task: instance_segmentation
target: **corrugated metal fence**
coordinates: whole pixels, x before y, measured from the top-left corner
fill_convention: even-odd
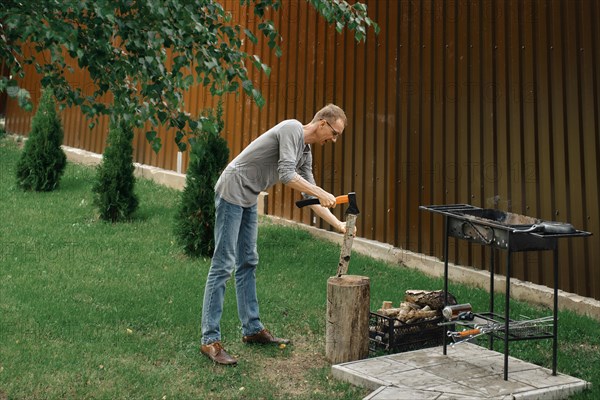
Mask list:
[[[551,220],[567,221],[596,235],[588,239],[566,240],[560,244],[560,289],[600,299],[600,222],[598,197],[600,186],[600,24],[600,5],[594,0],[445,1],[395,0],[367,1],[370,14],[382,27],[379,37],[370,32],[366,44],[355,44],[350,34],[338,35],[302,0],[286,0],[280,13],[272,15],[283,37],[284,56],[278,59],[263,45],[247,48],[273,66],[270,78],[252,72],[268,103],[261,111],[245,95],[227,97],[225,135],[234,156],[256,136],[284,118],[296,118],[307,123],[319,107],[331,101],[346,109],[350,125],[338,144],[314,148],[315,174],[319,183],[334,195],[356,190],[360,201],[359,235],[429,255],[442,256],[442,218],[419,212],[419,204],[467,203],[500,209]],[[89,132],[88,123],[76,109],[63,111],[66,144],[101,153],[106,135],[106,120]],[[534,253],[515,256],[515,277],[551,286],[550,254]],[[135,161],[176,170],[176,150],[171,133],[162,131],[165,147],[155,156],[140,134],[135,139]],[[269,192],[270,213],[312,224],[312,216],[293,207],[298,195],[279,185]],[[450,261],[480,267],[489,261],[489,249],[451,241]],[[7,128],[11,132],[27,133],[30,118],[9,102]],[[215,102],[200,87],[187,95],[188,110],[194,112]],[[225,5],[233,11],[235,21],[256,26],[258,22],[234,0],[227,0]],[[36,93],[38,82],[30,79],[24,83]],[[86,77],[81,73],[74,81],[86,86]]]

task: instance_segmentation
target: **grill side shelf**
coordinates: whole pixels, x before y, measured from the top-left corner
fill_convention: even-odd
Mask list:
[[[479,210],[482,208],[477,207],[467,204],[453,204],[449,205],[437,205],[419,206],[419,209],[441,214],[446,215],[458,215],[455,213],[458,213],[469,210]]]
[[[536,236],[542,238],[560,238],[581,237],[585,237],[590,236],[593,234],[591,232],[576,230],[575,232],[567,233],[554,233],[534,232],[530,233],[531,235]]]

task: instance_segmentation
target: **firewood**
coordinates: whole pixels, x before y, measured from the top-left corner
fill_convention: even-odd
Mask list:
[[[388,309],[392,308],[393,305],[391,301],[383,301],[383,303],[381,309],[385,310]]]
[[[405,301],[407,302],[414,303],[422,307],[427,306],[434,310],[441,310],[445,307],[444,300],[444,291],[440,290],[435,291],[419,290],[407,290],[405,293]],[[456,298],[450,293],[448,293],[448,304],[453,305],[457,304]]]
[[[413,323],[423,319],[430,319],[438,317],[441,315],[441,310],[432,310],[430,306],[421,307],[417,304],[408,302],[402,302],[398,308],[381,309],[376,312],[379,314],[390,318],[394,318],[404,323]]]

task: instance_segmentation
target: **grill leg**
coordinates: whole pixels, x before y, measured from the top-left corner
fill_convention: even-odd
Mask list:
[[[445,291],[444,298],[444,305],[446,306],[448,303],[448,241],[449,233],[448,220],[447,216],[444,216],[445,233],[444,244],[444,293]],[[446,326],[444,330],[443,347],[443,355],[447,355],[447,342],[448,338],[447,333],[450,327]]]
[[[557,344],[558,328],[557,324],[558,322],[558,246],[553,251],[553,259],[554,289],[553,319],[553,348],[552,371],[552,375],[556,376],[557,370]]]
[[[505,309],[505,318],[504,341],[504,380],[507,381],[508,379],[508,368],[509,346],[509,327],[510,305],[510,285],[511,263],[511,256],[510,245],[507,252],[506,269],[506,286]]]
[[[494,282],[495,276],[494,278],[495,270],[495,252],[493,247],[490,247],[490,303],[489,307],[490,317],[494,318]],[[488,335],[489,339],[489,349],[493,351],[494,334]]]

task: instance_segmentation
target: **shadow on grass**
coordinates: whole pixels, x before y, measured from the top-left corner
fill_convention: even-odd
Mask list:
[[[85,188],[91,190],[91,186],[89,182],[85,182],[77,178],[69,176],[63,176],[60,181],[59,185],[55,190],[67,193],[72,193],[79,192],[80,190]]]

